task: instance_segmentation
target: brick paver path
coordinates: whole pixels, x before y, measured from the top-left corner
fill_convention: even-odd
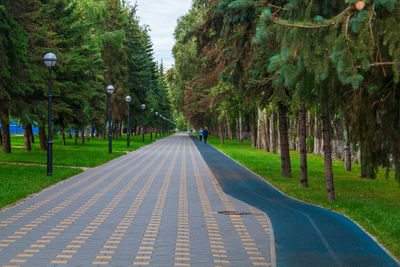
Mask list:
[[[186,134],[178,134],[171,137],[163,139],[134,152],[58,184],[16,205],[0,210],[0,266],[93,266],[100,265],[123,266],[275,266],[275,252],[273,234],[268,216],[258,210],[223,193],[217,182],[195,146]]]

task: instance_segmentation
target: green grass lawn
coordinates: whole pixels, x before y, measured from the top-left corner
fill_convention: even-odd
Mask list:
[[[359,164],[353,164],[351,172],[344,172],[344,163],[335,159],[333,167],[336,197],[336,202],[327,202],[326,188],[324,172],[324,160],[322,156],[308,154],[308,170],[309,188],[305,189],[300,186],[300,155],[296,152],[291,152],[292,178],[281,177],[281,163],[279,155],[270,153],[251,147],[249,141],[240,142],[225,140],[225,144],[221,146],[219,138],[209,137],[209,143],[251,170],[263,177],[273,185],[289,196],[333,210],[342,213],[358,223],[394,254],[398,258],[400,258],[400,186],[391,173],[388,179],[385,178],[385,170],[380,170],[375,180],[360,178],[360,168]]]
[[[53,152],[53,165],[62,165],[66,167],[54,167],[52,177],[46,176],[46,167],[42,166],[24,165],[16,165],[0,163],[0,208],[13,203],[62,180],[82,172],[82,169],[68,168],[68,166],[85,167],[95,167],[114,159],[123,155],[128,151],[132,151],[150,143],[155,141],[154,134],[151,142],[150,135],[146,135],[144,144],[142,141],[142,136],[135,136],[131,137],[130,148],[127,148],[126,134],[122,138],[113,140],[113,154],[108,154],[108,139],[104,140],[100,140],[96,138],[90,139],[90,143],[85,140],[85,144],[80,143],[80,138],[75,146],[73,139],[66,139],[66,146],[62,146],[62,141],[61,137],[54,139]],[[24,150],[24,140],[23,136],[19,136],[11,135],[12,154],[4,154],[0,153],[0,162],[10,162],[43,164],[47,164],[47,151],[41,151],[39,148],[39,138],[35,136],[35,142],[32,146],[32,151],[26,153]]]
[[[62,141],[61,136],[53,140],[53,164],[67,166],[92,167],[98,166],[102,164],[125,154],[126,151],[132,151],[137,149],[154,141],[155,139],[153,134],[153,140],[150,142],[150,135],[145,135],[145,141],[143,144],[141,136],[135,136],[131,137],[130,148],[127,148],[126,135],[123,135],[123,137],[118,139],[114,139],[112,143],[113,149],[113,154],[108,154],[108,139],[102,140],[95,138],[90,139],[90,143],[85,140],[85,144],[81,144],[81,141],[79,137],[78,144],[75,145],[73,139],[66,139],[66,146],[62,146]],[[37,136],[32,147],[32,151],[27,154],[24,150],[24,140],[23,136],[11,136],[12,154],[0,154],[0,162],[12,162],[35,163],[46,164],[47,160],[47,151],[41,151],[39,148],[39,140]]]
[[[46,176],[46,167],[38,166],[26,166],[20,165],[0,164],[0,208],[13,203],[30,195],[39,192],[43,189],[60,181],[82,172],[82,170],[78,169],[59,167],[54,167],[53,172],[53,176]]]

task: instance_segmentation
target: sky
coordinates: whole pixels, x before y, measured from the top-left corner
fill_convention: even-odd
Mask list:
[[[166,69],[171,68],[174,63],[174,59],[171,51],[175,41],[173,35],[177,22],[178,18],[186,14],[189,10],[191,6],[192,0],[129,0],[133,3],[137,2],[138,6],[137,14],[140,19],[140,23],[143,25],[148,25],[150,28],[150,35],[153,43],[154,57],[156,61],[162,61]]]

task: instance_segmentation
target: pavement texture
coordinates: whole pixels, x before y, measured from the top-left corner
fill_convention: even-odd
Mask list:
[[[276,266],[275,257],[274,237],[269,217],[263,212],[224,193],[193,142],[187,134],[177,134],[154,143],[96,168],[57,184],[12,206],[0,210],[0,266],[205,266]]]
[[[191,137],[225,193],[265,212],[269,216],[273,228],[276,247],[276,261],[278,266],[364,266],[375,267],[399,266],[398,262],[394,259],[366,233],[352,221],[340,214],[290,198],[281,193],[261,178],[209,145],[201,142],[192,136]]]

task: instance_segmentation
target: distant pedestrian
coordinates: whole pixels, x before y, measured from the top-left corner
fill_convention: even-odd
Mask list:
[[[203,135],[203,131],[201,128],[199,131],[199,140],[202,141]]]
[[[208,130],[206,126],[203,131],[204,144],[205,143],[207,143],[208,135]]]

